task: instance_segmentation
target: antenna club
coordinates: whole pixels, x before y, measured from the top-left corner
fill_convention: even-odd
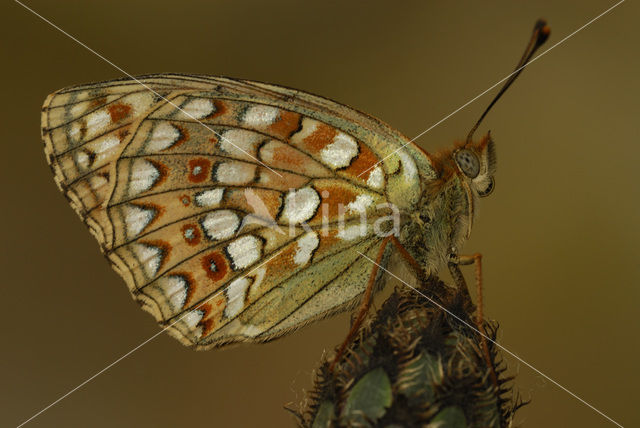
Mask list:
[[[549,36],[551,31],[550,32],[550,27],[546,26],[540,30],[539,36],[538,34],[537,46],[539,46],[545,43]]]
[[[551,33],[551,29],[546,20],[540,19],[535,23],[534,29],[537,33],[537,37],[536,44],[541,45],[546,42]]]

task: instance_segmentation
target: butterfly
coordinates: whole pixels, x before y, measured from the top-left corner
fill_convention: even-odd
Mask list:
[[[382,121],[331,100],[289,88],[246,80],[179,74],[159,74],[72,87],[55,92],[46,99],[42,112],[42,137],[55,182],[96,239],[115,271],[124,279],[134,299],[178,340],[199,350],[240,342],[260,342],[277,338],[311,322],[357,306],[366,307],[384,266],[395,248],[414,267],[429,275],[450,264],[470,232],[477,198],[490,194],[494,186],[495,146],[489,134],[477,141],[468,140],[431,155]],[[526,63],[541,42],[530,45],[520,64]],[[540,23],[537,27],[538,40],[546,27]],[[497,97],[518,76],[518,70]]]

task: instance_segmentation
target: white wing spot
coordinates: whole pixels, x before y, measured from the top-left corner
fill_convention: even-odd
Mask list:
[[[366,236],[367,232],[367,228],[365,224],[355,224],[357,225],[352,225],[345,228],[340,227],[337,236],[341,239],[350,241]]]
[[[163,253],[162,249],[146,244],[137,243],[132,245],[132,249],[135,255],[148,277],[153,278],[157,273],[160,267],[162,261]]]
[[[207,190],[196,194],[195,198],[195,202],[197,206],[202,207],[208,207],[213,206],[219,204],[222,198],[224,192],[224,188],[215,188],[217,189]]]
[[[355,140],[350,136],[341,132],[334,137],[333,142],[324,147],[320,152],[320,155],[324,163],[334,169],[345,167],[349,165],[354,157],[358,154],[358,146]]]
[[[311,218],[315,214],[320,203],[320,198],[316,190],[310,187],[306,187],[298,190],[293,190],[288,193],[285,198],[284,207],[281,216],[284,219],[293,224],[301,223]]]
[[[243,309],[247,291],[252,282],[251,280],[245,277],[241,277],[231,282],[226,290],[227,302],[224,312],[224,316],[228,318],[233,318]]]
[[[251,235],[247,235],[236,240],[229,244],[226,248],[227,253],[231,259],[234,270],[238,270],[246,268],[258,260],[261,256],[262,242],[256,237]]]
[[[99,110],[89,114],[86,118],[86,125],[87,131],[86,138],[90,138],[97,135],[106,129],[111,123],[111,117],[109,113],[105,110]]]
[[[307,264],[311,258],[313,251],[317,248],[319,244],[319,240],[317,234],[314,232],[309,232],[297,240],[298,246],[297,250],[294,256],[294,261],[297,265],[301,266]]]
[[[188,290],[188,284],[185,278],[180,275],[169,275],[169,276],[158,279],[157,287],[161,288],[167,298],[171,308],[174,313],[182,309],[186,301]]]
[[[183,106],[182,107],[182,113],[191,119],[201,119],[209,115],[214,112],[215,108],[211,100],[207,99],[193,99]]]
[[[403,170],[403,174],[406,180],[415,180],[417,177],[417,168],[414,161],[408,153],[403,150],[399,150],[398,154],[401,160]]]
[[[240,223],[238,216],[234,212],[227,210],[220,210],[209,213],[201,222],[201,225],[208,238],[212,240],[221,240],[229,238],[236,232]]]
[[[152,131],[148,145],[146,147],[147,151],[152,152],[157,152],[168,148],[177,142],[181,135],[180,131],[173,125],[166,122],[159,122]]]
[[[317,129],[319,123],[316,121],[307,117],[303,117],[302,122],[302,129],[298,132],[291,136],[290,140],[292,145],[299,145],[304,142],[305,139],[311,135],[314,134]]]
[[[110,135],[105,138],[99,141],[95,148],[96,154],[101,154],[112,149],[120,144],[121,140],[117,135]]]
[[[279,114],[279,110],[275,107],[264,105],[255,105],[248,108],[244,114],[243,118],[243,122],[247,125],[252,126],[260,126],[269,125],[275,122]]]
[[[88,153],[83,150],[80,150],[75,153],[75,158],[76,162],[80,168],[84,170],[85,169],[89,168],[90,164],[90,159]]]
[[[80,133],[82,128],[81,124],[77,121],[73,122],[70,129],[68,133],[69,139],[75,142]]]
[[[384,184],[384,174],[383,170],[380,165],[377,165],[370,173],[367,181],[367,185],[375,190],[379,190],[383,188]]]
[[[202,319],[204,315],[204,312],[200,310],[193,310],[188,312],[180,318],[189,328],[194,329]],[[196,336],[198,336],[202,333],[196,331]]]
[[[366,212],[367,207],[373,202],[373,198],[369,195],[361,194],[357,196],[355,201],[349,203],[346,208],[348,212]]]
[[[144,159],[135,159],[131,168],[132,170],[129,185],[129,194],[133,196],[143,192],[149,190],[160,177],[160,173],[156,167],[150,162]]]
[[[120,137],[111,134],[96,139],[75,153],[75,159],[79,167],[83,170],[85,170],[94,166],[101,165],[111,160],[110,158],[117,156],[117,148],[121,143]]]
[[[154,218],[156,214],[156,210],[152,208],[146,208],[131,204],[127,204],[124,209],[125,213],[125,221],[127,233],[127,237],[131,238],[137,236]]]

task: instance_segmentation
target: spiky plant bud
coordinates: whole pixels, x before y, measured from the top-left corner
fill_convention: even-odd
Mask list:
[[[479,334],[408,287],[400,287],[395,290],[377,313],[365,322],[357,339],[352,343],[333,369],[329,369],[332,358],[325,359],[316,371],[314,386],[308,393],[297,414],[301,426],[315,428],[338,427],[487,427],[512,427],[514,413],[523,404],[510,385],[513,378],[504,375],[506,369],[494,344],[488,341],[489,366],[482,347]],[[471,326],[475,326],[472,316],[474,308],[467,294],[447,286],[438,279],[428,278],[420,290]],[[489,338],[496,339],[497,324],[486,322],[483,327]]]

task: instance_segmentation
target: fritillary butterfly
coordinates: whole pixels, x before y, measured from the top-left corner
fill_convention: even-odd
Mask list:
[[[381,275],[370,259],[385,264],[394,244],[411,263],[429,275],[448,265],[470,232],[476,199],[492,192],[495,167],[495,146],[489,135],[475,142],[471,138],[437,154],[429,155],[396,130],[372,117],[327,99],[296,90],[250,81],[189,75],[163,74],[78,86],[54,92],[44,103],[42,118],[45,151],[57,184],[99,243],[117,273],[123,277],[134,299],[183,343],[202,350],[236,342],[256,342],[274,339],[310,322],[347,309],[370,297],[370,291]],[[542,22],[520,65],[526,63],[549,30]]]

